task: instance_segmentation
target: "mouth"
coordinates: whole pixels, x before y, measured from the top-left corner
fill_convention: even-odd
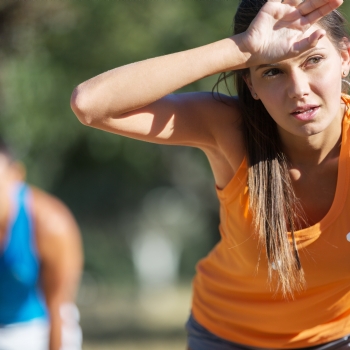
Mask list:
[[[314,119],[315,116],[320,107],[321,106],[309,105],[305,105],[301,107],[296,108],[290,113],[296,118],[303,121],[306,121]]]

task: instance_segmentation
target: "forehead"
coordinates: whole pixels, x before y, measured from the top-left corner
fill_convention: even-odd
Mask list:
[[[331,47],[337,51],[338,51],[338,47],[335,46],[329,34],[326,29],[321,26],[320,24],[316,23],[306,30],[304,34],[301,36],[300,41],[306,40],[317,30],[322,30],[326,33],[325,34],[318,42],[315,48],[327,47],[327,48]],[[310,49],[305,51],[306,53],[312,49],[313,48]]]
[[[340,56],[339,50],[334,46],[333,42],[329,39],[327,35],[324,35],[318,42],[316,46],[307,50],[296,56],[292,58],[286,59],[275,63],[258,65],[260,66],[251,67],[250,71],[253,72],[258,70],[262,68],[277,67],[285,65],[293,65],[297,64],[298,65],[311,55],[314,54],[330,54],[337,55],[339,58]],[[305,40],[313,31],[319,28],[313,26],[309,30],[310,32],[305,33],[301,40]]]
[[[290,61],[297,60],[301,60],[309,56],[310,54],[319,52],[322,53],[322,52],[327,53],[337,53],[339,56],[340,54],[338,49],[330,39],[326,33],[320,40],[319,40],[316,46],[311,48],[307,50],[295,57],[289,60],[292,60]],[[309,34],[310,34],[315,30],[319,28],[311,27],[311,33],[306,32],[303,38],[301,39],[303,40],[307,39]]]

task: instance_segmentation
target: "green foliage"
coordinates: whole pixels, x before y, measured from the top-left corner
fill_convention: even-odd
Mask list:
[[[1,97],[0,126],[2,135],[14,147],[15,153],[26,163],[29,182],[54,193],[68,204],[77,218],[83,232],[86,257],[86,269],[105,278],[126,275],[131,271],[129,247],[125,242],[140,228],[123,224],[126,218],[136,223],[140,214],[140,201],[151,189],[161,186],[179,186],[180,171],[188,169],[188,174],[195,172],[198,178],[206,178],[207,184],[197,191],[202,197],[203,202],[211,199],[213,184],[206,162],[200,152],[142,143],[85,127],[79,123],[71,111],[69,103],[71,92],[79,83],[106,70],[136,61],[198,46],[229,36],[231,32],[231,21],[237,5],[237,0],[59,0],[6,1],[0,3],[0,17]],[[195,262],[190,257],[198,257],[208,250],[210,231],[217,232],[215,215],[210,226],[207,219],[202,232],[201,244],[196,244],[196,238],[189,242],[189,247],[204,246],[192,255],[188,249],[184,251],[185,261]],[[217,78],[211,77],[195,83],[182,90],[210,90]],[[182,262],[180,270],[193,272],[193,266],[188,268]],[[208,205],[207,213],[216,213],[213,205]],[[171,160],[177,156],[177,163]]]
[[[7,2],[1,6],[9,27],[5,33],[9,38],[2,50],[3,59],[1,64],[2,104],[0,125],[3,135],[14,145],[18,155],[23,158],[28,168],[29,181],[52,191],[64,176],[66,160],[74,149],[83,143],[87,144],[85,151],[95,161],[101,160],[118,162],[120,158],[146,173],[158,162],[157,156],[145,157],[146,146],[121,139],[111,137],[105,133],[86,129],[78,123],[70,109],[69,103],[70,95],[74,87],[82,81],[111,68],[150,57],[190,48],[229,36],[231,19],[237,1],[219,0],[208,1],[192,0],[153,0],[135,1],[131,0],[113,1],[104,0],[98,1],[56,0],[50,1]],[[204,82],[198,82],[186,89],[211,89],[214,79]]]
[[[188,49],[226,37],[231,34],[231,21],[239,0],[43,0],[21,1],[4,0],[0,4],[0,37],[1,97],[0,123],[1,133],[13,146],[18,156],[27,166],[29,182],[55,193],[70,206],[77,218],[85,236],[86,266],[90,271],[118,276],[130,270],[130,259],[127,255],[128,247],[125,237],[133,234],[134,227],[127,227],[120,222],[127,217],[129,221],[136,221],[140,211],[140,201],[152,189],[159,186],[177,186],[186,192],[190,192],[200,198],[202,214],[208,221],[203,227],[202,237],[192,239],[183,251],[184,259],[180,268],[187,274],[192,273],[194,261],[208,250],[208,245],[217,238],[216,204],[213,193],[213,181],[204,157],[199,151],[143,143],[84,127],[77,121],[70,108],[69,102],[72,89],[81,82],[109,69],[143,59]],[[211,90],[218,77],[209,77],[186,87],[181,91],[198,90]],[[347,0],[341,8],[346,15],[350,15],[350,4]],[[184,177],[181,172],[187,172],[188,183],[181,182]],[[195,248],[203,252],[192,254],[191,250]]]

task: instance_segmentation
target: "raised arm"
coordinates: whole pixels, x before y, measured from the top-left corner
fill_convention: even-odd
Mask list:
[[[213,113],[218,104],[212,99],[211,94],[188,94],[168,95],[185,85],[202,78],[222,71],[228,68],[232,56],[236,58],[235,66],[242,66],[246,60],[243,54],[238,55],[237,38],[227,39],[211,44],[184,52],[180,52],[135,63],[111,70],[101,74],[79,85],[72,94],[72,109],[82,123],[126,136],[152,142],[178,144],[197,141],[195,135],[199,136],[199,142],[212,142],[210,134],[204,135],[201,131],[206,131],[205,120],[202,115],[209,109]]]
[[[323,30],[315,28],[307,32],[311,25],[341,4],[343,0],[307,0],[298,6],[294,0],[270,0],[264,6],[249,28],[247,32],[194,49],[154,58],[117,68],[101,74],[81,84],[74,90],[71,101],[72,109],[82,123],[111,132],[151,142],[192,145],[202,147],[215,146],[221,135],[217,125],[227,127],[230,119],[236,117],[229,107],[217,110],[218,105],[209,95],[195,94],[168,95],[181,87],[204,77],[220,72],[240,69],[260,64],[274,62],[297,55],[315,45],[324,34]]]

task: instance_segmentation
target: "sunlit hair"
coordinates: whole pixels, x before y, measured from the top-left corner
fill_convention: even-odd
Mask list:
[[[248,178],[249,196],[254,228],[258,234],[261,246],[265,247],[268,264],[269,281],[275,281],[275,292],[280,291],[286,298],[293,297],[294,292],[302,290],[305,284],[304,275],[299,256],[294,234],[306,221],[302,207],[294,192],[288,169],[288,160],[282,149],[276,123],[271,117],[260,100],[254,100],[243,78],[249,74],[249,68],[221,74],[212,91],[217,91],[219,83],[223,81],[227,84],[226,78],[233,76],[242,117],[242,128],[244,136],[248,163]],[[333,11],[318,22],[321,27],[326,30],[328,37],[337,49],[343,49],[344,37],[349,38],[346,28],[348,23],[338,11]],[[267,0],[244,0],[240,3],[234,19],[234,35],[246,31],[252,21]],[[346,82],[343,86],[344,93],[349,86]],[[290,241],[288,235],[288,230],[290,234]]]

